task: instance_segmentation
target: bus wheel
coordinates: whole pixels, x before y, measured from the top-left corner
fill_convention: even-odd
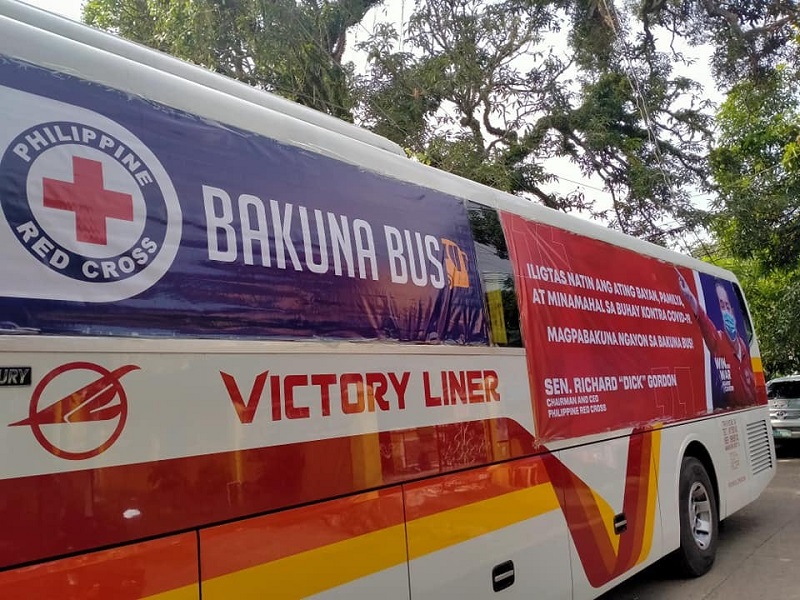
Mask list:
[[[708,572],[714,563],[718,540],[718,512],[712,484],[705,468],[699,460],[693,457],[683,457],[679,486],[680,547],[676,553],[677,565],[684,575],[691,577],[698,577]]]

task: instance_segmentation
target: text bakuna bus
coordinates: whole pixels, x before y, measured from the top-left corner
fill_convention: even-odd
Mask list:
[[[50,598],[165,599],[298,598],[592,598],[669,553],[687,574],[700,575],[712,566],[720,521],[757,498],[775,472],[760,354],[741,291],[732,273],[410,161],[388,140],[132,44],[8,0],[0,10],[0,599]]]

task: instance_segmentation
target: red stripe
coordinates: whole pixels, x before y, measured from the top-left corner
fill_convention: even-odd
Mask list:
[[[618,576],[633,567],[643,547],[648,504],[648,495],[650,479],[650,467],[652,444],[652,433],[642,433],[634,431],[629,441],[628,458],[626,473],[626,483],[624,492],[623,509],[628,521],[628,530],[620,536],[620,542],[616,568],[614,576]]]
[[[0,480],[0,568],[193,528],[374,488],[531,453],[534,439],[515,422],[503,419],[497,421],[439,426],[282,446],[66,473]],[[471,443],[469,452],[460,451],[466,433]],[[501,440],[496,435],[498,429],[507,432]]]
[[[145,542],[104,551],[4,572],[0,572],[0,596],[3,600],[98,599],[113,599],[117,600],[139,598],[198,583],[197,556],[197,539],[195,533],[182,535]]]

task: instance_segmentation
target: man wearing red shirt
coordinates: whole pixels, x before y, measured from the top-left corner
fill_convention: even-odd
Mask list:
[[[723,407],[742,407],[756,404],[755,381],[748,344],[738,333],[736,317],[728,292],[722,281],[716,280],[715,289],[724,327],[720,331],[700,305],[684,279],[679,273],[679,283],[684,302],[700,327],[705,343],[711,353],[712,363],[718,374],[717,387],[724,400]]]

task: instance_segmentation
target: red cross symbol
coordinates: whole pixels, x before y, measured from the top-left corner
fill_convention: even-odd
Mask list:
[[[73,183],[46,178],[43,179],[43,202],[45,207],[75,212],[75,217],[77,241],[101,245],[107,245],[107,219],[111,218],[133,222],[133,200],[131,195],[104,189],[102,162],[73,156]]]

